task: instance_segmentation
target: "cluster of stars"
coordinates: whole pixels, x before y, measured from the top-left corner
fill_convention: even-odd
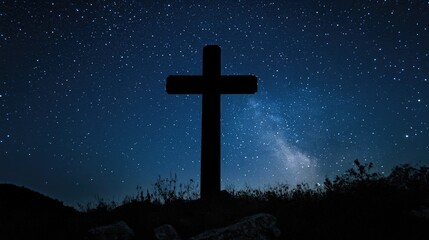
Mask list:
[[[0,104],[0,181],[28,186],[72,204],[89,200],[96,194],[108,197],[132,194],[137,185],[149,187],[159,175],[166,176],[171,172],[178,174],[179,180],[199,179],[201,104],[201,95],[173,96],[165,94],[165,78],[171,74],[201,74],[202,48],[208,44],[219,44],[222,49],[222,74],[253,74],[259,77],[259,91],[253,96],[222,96],[222,185],[257,186],[283,181],[293,184],[301,182],[317,183],[327,176],[338,174],[351,167],[354,159],[375,163],[375,169],[385,172],[399,163],[426,164],[429,156],[429,82],[429,2],[377,0],[365,1],[272,1],[250,0],[218,1],[105,1],[73,3],[48,1],[1,1],[0,12]]]

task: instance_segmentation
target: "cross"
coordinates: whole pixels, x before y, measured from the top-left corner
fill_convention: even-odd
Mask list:
[[[203,48],[203,72],[202,76],[167,76],[166,90],[168,94],[202,94],[202,122],[201,157],[200,194],[202,199],[207,199],[220,193],[221,143],[221,125],[220,121],[221,113],[221,94],[254,94],[257,90],[257,80],[256,76],[250,75],[234,75],[236,76],[221,75],[221,50],[219,46],[215,45],[208,45]]]

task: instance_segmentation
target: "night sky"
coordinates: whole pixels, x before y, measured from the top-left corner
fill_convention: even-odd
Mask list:
[[[0,182],[28,187],[72,205],[94,200],[98,196],[107,199],[122,200],[124,196],[136,194],[136,187],[150,188],[157,178],[177,174],[179,182],[200,181],[201,95],[168,95],[165,91],[166,77],[171,74],[198,75],[202,73],[202,50],[205,45],[216,44],[222,48],[222,73],[229,75],[255,74],[258,78],[258,92],[253,95],[222,95],[222,186],[240,188],[244,186],[260,187],[278,182],[314,184],[341,173],[352,166],[355,159],[374,163],[375,170],[388,174],[393,166],[404,163],[429,164],[429,2],[425,0],[411,1],[321,1],[278,0],[274,1],[208,1],[145,1],[141,0],[95,1],[7,1],[0,4]]]

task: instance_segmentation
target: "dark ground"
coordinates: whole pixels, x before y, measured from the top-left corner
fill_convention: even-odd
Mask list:
[[[101,200],[92,207],[88,207],[79,211],[69,207],[65,207],[62,203],[25,188],[7,184],[0,184],[0,239],[90,239],[87,229],[124,220],[136,233],[135,239],[154,239],[153,229],[163,224],[168,223],[174,226],[183,239],[197,234],[209,229],[221,227],[232,223],[243,217],[261,212],[270,213],[278,219],[277,223],[282,233],[281,239],[412,239],[429,239],[429,217],[416,216],[415,211],[429,208],[429,167],[396,166],[389,176],[382,176],[376,173],[370,173],[371,165],[363,165],[357,162],[355,168],[349,170],[343,175],[326,181],[323,187],[311,188],[304,184],[291,189],[286,185],[276,185],[262,190],[254,189],[224,191],[219,197],[211,201],[191,200],[197,196],[193,183],[176,188],[176,179],[159,179],[151,193],[140,192],[137,196],[128,198],[119,207]]]

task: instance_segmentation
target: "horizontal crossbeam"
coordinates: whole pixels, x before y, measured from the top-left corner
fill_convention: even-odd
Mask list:
[[[230,94],[254,94],[257,90],[257,77],[252,75],[243,75],[221,76],[217,79],[210,80],[203,76],[188,76],[172,75],[167,77],[166,90],[168,94],[203,94],[207,93]]]

